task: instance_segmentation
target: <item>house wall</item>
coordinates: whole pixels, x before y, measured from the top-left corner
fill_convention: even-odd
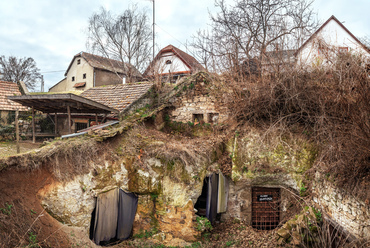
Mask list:
[[[84,58],[80,57],[75,57],[70,68],[69,69],[65,80],[64,80],[54,87],[49,90],[51,92],[71,91],[78,90],[85,90],[94,86],[94,68],[92,68]],[[83,82],[87,83],[86,84],[84,88],[77,88],[77,89],[73,87],[76,83],[81,83]],[[86,79],[83,79],[83,74],[85,74],[86,72]],[[76,64],[78,60],[81,60],[80,64]],[[74,81],[72,81],[72,77],[76,77]]]
[[[49,89],[49,92],[62,92],[67,91],[67,80],[66,78],[64,79],[57,84],[53,86],[53,87]]]
[[[121,79],[125,76],[121,74],[116,75],[118,74],[109,71],[105,71],[97,69],[95,69],[95,87],[106,85],[110,85],[121,84],[123,83],[123,79]]]
[[[370,54],[347,32],[335,21],[331,20],[322,30],[318,33],[316,38],[312,39],[309,43],[307,43],[303,49],[299,51],[298,56],[298,65],[305,66],[313,66],[318,65],[325,64],[327,60],[326,60],[322,54],[323,53],[319,54],[318,41],[323,41],[330,46],[337,47],[348,47],[348,51],[352,53],[365,56],[369,58]]]
[[[162,54],[160,59],[156,61],[155,69],[158,74],[160,74],[171,73],[176,74],[176,72],[185,72],[190,71],[190,68],[179,58],[172,52],[168,52]],[[172,64],[166,64],[166,60],[167,61],[170,60]],[[147,74],[152,75],[152,71]]]

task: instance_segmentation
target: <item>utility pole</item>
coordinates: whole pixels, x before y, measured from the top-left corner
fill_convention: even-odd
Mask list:
[[[44,92],[44,78],[42,74],[41,77],[41,92]]]
[[[155,0],[151,0],[153,1],[153,60],[154,62],[155,52]]]

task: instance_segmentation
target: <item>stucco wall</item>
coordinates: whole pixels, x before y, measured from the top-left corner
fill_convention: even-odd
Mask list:
[[[156,62],[155,67],[156,72],[160,74],[163,74],[181,72],[190,71],[190,68],[180,59],[172,52],[167,52],[169,53],[164,53],[162,54],[160,59]],[[168,60],[172,62],[170,64],[166,64],[166,60],[167,62]],[[152,72],[149,72],[149,75],[152,75]]]
[[[318,34],[317,36],[308,43],[305,46],[297,55],[298,61],[298,65],[305,66],[321,65],[326,63],[324,56],[319,54],[319,49],[317,43],[320,41],[324,41],[324,43],[330,46],[337,47],[348,47],[348,52],[368,57],[370,56],[370,54],[350,35],[335,21],[331,20]]]
[[[95,87],[107,85],[122,84],[123,82],[122,78],[125,77],[121,74],[116,75],[118,74],[112,72],[95,69]]]

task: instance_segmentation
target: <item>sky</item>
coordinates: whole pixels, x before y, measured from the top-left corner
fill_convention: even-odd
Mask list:
[[[89,17],[103,7],[118,15],[135,3],[141,9],[145,9],[150,17],[152,17],[152,0],[56,0],[1,0],[0,5],[0,55],[22,57],[32,57],[43,75],[45,82],[45,91],[64,78],[64,74],[74,55],[82,51],[86,51],[86,31]],[[216,13],[218,9],[214,8],[214,0],[155,0],[156,44],[156,51],[170,44],[190,53],[186,46],[190,43],[197,30],[206,28],[209,21],[209,13]],[[326,21],[333,14],[358,38],[366,36],[370,37],[370,16],[367,12],[370,8],[370,0],[315,0],[313,6],[318,15],[318,19],[322,22]],[[40,92],[40,86],[35,90]],[[231,4],[234,0],[228,0]]]

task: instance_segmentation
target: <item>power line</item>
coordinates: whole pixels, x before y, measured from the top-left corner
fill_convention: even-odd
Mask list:
[[[50,71],[40,72],[41,74],[50,73],[63,72],[65,72],[65,70],[59,70],[55,71]]]
[[[159,27],[159,28],[170,36],[182,45],[187,49],[187,45],[183,44],[183,43],[168,32],[162,28],[156,24],[154,24],[158,27]],[[195,55],[190,51],[187,50],[187,52],[191,54],[192,56],[196,57],[196,55]]]

